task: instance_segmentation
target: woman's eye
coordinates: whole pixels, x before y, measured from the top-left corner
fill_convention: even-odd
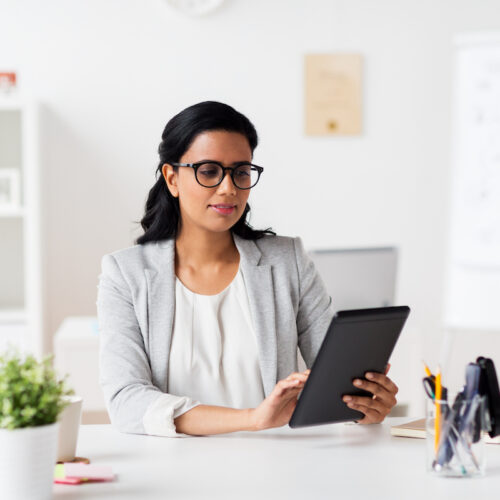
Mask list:
[[[238,168],[235,173],[236,176],[240,178],[245,178],[251,175],[251,171],[250,168]]]
[[[203,176],[204,177],[217,177],[221,174],[220,173],[219,169],[216,167],[203,167],[198,170],[198,174]]]

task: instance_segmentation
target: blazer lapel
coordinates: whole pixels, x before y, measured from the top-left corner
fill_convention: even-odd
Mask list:
[[[277,346],[275,316],[275,303],[273,287],[272,270],[270,265],[259,265],[261,253],[254,241],[243,239],[233,234],[234,240],[240,254],[240,265],[245,283],[258,346],[258,353],[266,397],[272,391],[277,381]]]
[[[152,255],[152,263],[156,269],[145,269],[148,292],[148,307],[149,353],[153,384],[163,391],[167,391],[168,362],[171,343],[175,308],[175,240],[171,239],[156,243]]]

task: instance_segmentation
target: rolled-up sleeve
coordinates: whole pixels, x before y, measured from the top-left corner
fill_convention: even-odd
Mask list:
[[[165,393],[153,385],[149,358],[145,350],[144,341],[134,307],[131,290],[124,278],[116,260],[112,255],[105,255],[102,260],[102,273],[99,278],[97,303],[100,343],[99,355],[100,361],[100,369],[99,380],[104,396],[111,422],[119,431],[130,433],[175,436],[182,435],[175,431],[174,419],[201,403],[184,396],[178,396]]]
[[[314,362],[334,313],[331,296],[329,296],[325,286],[311,259],[304,249],[301,238],[294,238],[294,245],[299,283],[299,305],[296,319],[297,323],[298,339],[299,348],[306,364],[310,368]]]

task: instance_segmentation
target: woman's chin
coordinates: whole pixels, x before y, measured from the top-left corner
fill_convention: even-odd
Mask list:
[[[227,216],[220,217],[212,218],[212,220],[208,221],[205,227],[210,231],[216,232],[218,233],[225,232],[231,229],[238,221],[241,215],[239,216],[234,213],[231,217]]]

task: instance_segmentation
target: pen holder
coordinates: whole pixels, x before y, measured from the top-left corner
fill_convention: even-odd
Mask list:
[[[484,437],[485,401],[484,397],[477,395],[472,399],[468,400],[457,398],[454,403],[446,401],[438,401],[428,400],[426,423],[427,467],[430,472],[436,475],[446,477],[467,477],[484,475],[485,470]]]

